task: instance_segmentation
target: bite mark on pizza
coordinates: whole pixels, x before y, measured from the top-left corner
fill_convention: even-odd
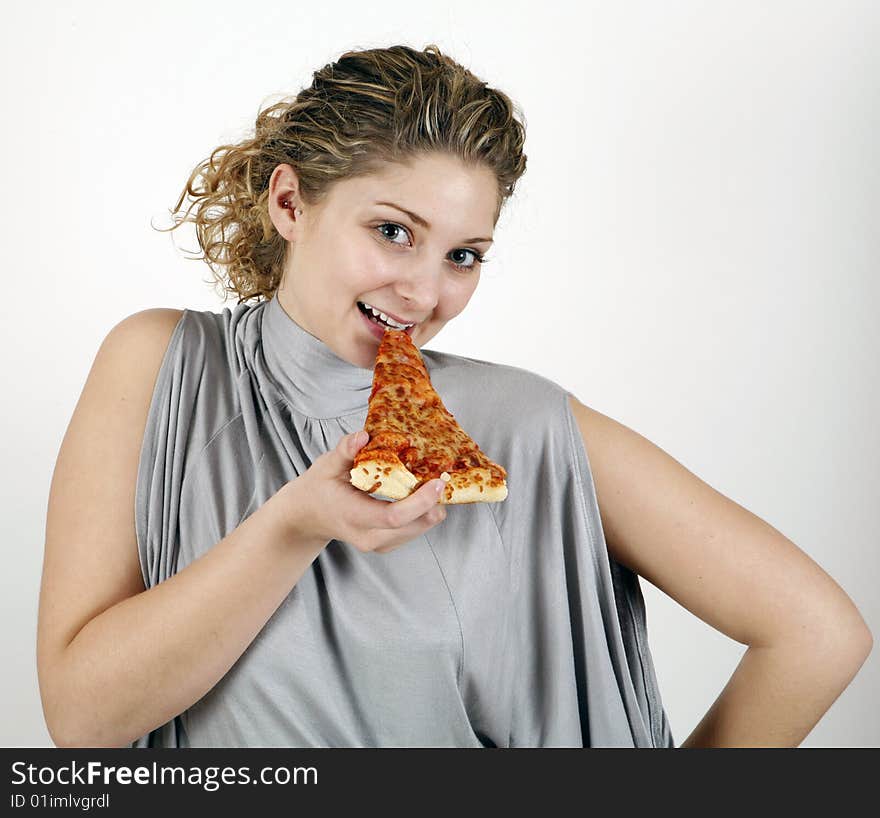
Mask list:
[[[355,456],[350,474],[352,485],[375,496],[396,501],[404,498],[432,479],[443,478],[447,484],[438,502],[445,504],[503,501],[507,496],[506,469],[489,459],[459,425],[452,414],[446,409],[432,385],[421,355],[405,331],[387,329],[378,349],[365,428],[371,439]]]

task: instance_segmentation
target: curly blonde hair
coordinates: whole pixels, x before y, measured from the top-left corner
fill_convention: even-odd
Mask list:
[[[313,82],[293,99],[274,103],[258,113],[253,137],[217,148],[193,170],[172,212],[173,230],[187,222],[194,223],[203,257],[224,292],[238,297],[239,304],[250,299],[269,300],[280,285],[286,259],[287,242],[274,228],[268,212],[268,186],[272,171],[280,164],[290,164],[298,174],[300,198],[307,206],[321,204],[336,182],[373,173],[385,162],[404,162],[435,151],[458,157],[469,166],[484,165],[493,171],[499,187],[495,223],[504,203],[525,171],[525,118],[506,94],[489,86],[431,44],[421,51],[402,45],[346,53],[313,74]],[[180,208],[186,195],[192,200],[184,214]]]

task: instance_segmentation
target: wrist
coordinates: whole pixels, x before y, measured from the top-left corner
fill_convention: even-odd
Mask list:
[[[268,501],[274,526],[280,540],[287,546],[296,545],[319,553],[330,539],[316,532],[313,525],[307,498],[303,497],[302,485],[298,477],[282,486]]]

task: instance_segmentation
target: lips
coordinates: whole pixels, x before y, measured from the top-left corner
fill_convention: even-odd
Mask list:
[[[375,307],[378,309],[390,318],[399,324],[413,324],[418,323],[413,321],[403,319],[385,310]]]
[[[373,336],[380,340],[383,338],[386,331],[402,331],[387,326],[378,320],[374,320],[358,306],[358,311],[362,319]],[[409,337],[413,337],[414,330],[417,324],[403,330]]]
[[[358,302],[356,305],[358,309],[372,325],[377,326],[384,330],[386,328],[392,329],[398,331],[403,331],[411,337],[414,327],[418,325],[418,322],[405,321],[398,319],[398,317],[383,310],[378,310],[390,319],[402,324],[412,324],[404,330],[396,327],[392,327],[385,323],[379,316],[375,316],[371,310],[367,307],[366,302]]]
[[[373,314],[373,310],[377,311],[396,323],[398,324],[405,325],[415,324],[420,323],[416,320],[410,320],[404,319],[392,313],[388,312],[381,308],[363,301],[358,301],[357,305],[359,309],[363,307],[364,312],[369,315]],[[397,329],[397,327],[393,327],[392,328]]]

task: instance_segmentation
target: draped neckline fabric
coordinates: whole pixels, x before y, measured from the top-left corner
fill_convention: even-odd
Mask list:
[[[373,370],[357,366],[338,356],[329,346],[306,330],[287,314],[276,295],[266,304],[262,324],[262,348],[267,367],[275,379],[280,392],[294,409],[312,418],[332,418],[366,409],[372,388]]]

